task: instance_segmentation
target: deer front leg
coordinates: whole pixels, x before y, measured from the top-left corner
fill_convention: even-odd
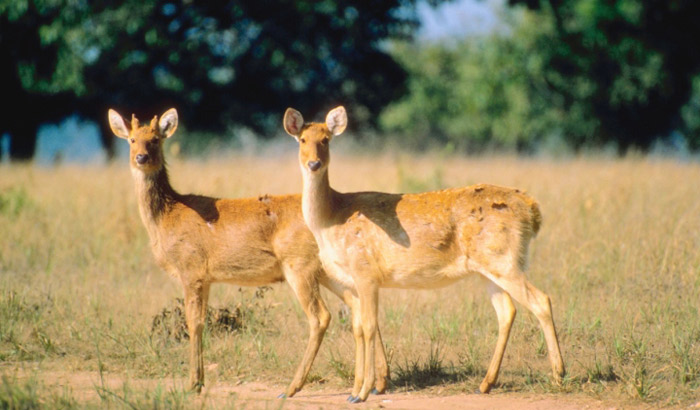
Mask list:
[[[377,324],[378,302],[378,286],[369,280],[357,280],[357,276],[355,276],[357,289],[360,296],[360,304],[362,320],[362,327],[364,335],[365,358],[364,369],[364,380],[361,391],[353,402],[360,402],[366,400],[374,386],[376,376],[375,369],[375,352],[378,326]]]
[[[190,389],[200,393],[204,383],[204,372],[202,342],[202,335],[204,327],[206,310],[209,292],[209,284],[202,283],[201,281],[197,281],[184,284],[185,310],[186,319],[188,330],[190,337],[190,360],[189,381]]]
[[[305,353],[292,381],[285,393],[281,394],[278,398],[291,397],[302,388],[308,374],[318,351],[330,321],[331,316],[322,299],[318,287],[318,283],[314,280],[309,280],[309,276],[299,276],[294,274],[289,268],[286,272],[286,277],[307,317],[309,324],[309,337]]]
[[[362,327],[362,319],[359,299],[353,288],[348,287],[338,282],[323,279],[321,283],[346,303],[350,309],[352,317],[351,321],[355,343],[355,363],[354,384],[351,394],[348,398],[348,401],[352,401],[358,396],[363,384],[364,378],[364,360],[365,354],[364,339],[364,335]],[[380,394],[385,390],[389,371],[383,345],[378,334],[377,345],[378,353],[376,360],[377,377],[378,377],[377,385],[381,387]]]
[[[346,303],[351,306],[353,334],[355,341],[356,354],[355,357],[355,375],[353,389],[348,401],[352,402],[356,400],[364,383],[365,356],[365,343],[361,312],[359,298],[352,300],[347,300]],[[382,394],[386,391],[387,383],[389,376],[389,368],[384,347],[379,329],[377,329],[375,362],[376,374],[376,394]]]
[[[353,297],[347,301],[351,307],[352,315],[352,325],[353,335],[355,342],[355,357],[354,384],[351,394],[348,398],[348,402],[353,402],[358,396],[364,383],[365,351],[365,343],[360,305],[360,301],[358,297]]]
[[[376,379],[375,394],[383,394],[386,390],[387,384],[389,377],[389,369],[384,346],[381,335],[381,331],[377,327],[376,348]]]

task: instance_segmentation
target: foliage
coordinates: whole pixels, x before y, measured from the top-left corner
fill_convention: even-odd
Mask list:
[[[695,75],[692,80],[692,95],[688,102],[681,108],[682,124],[681,130],[686,137],[686,140],[689,148],[693,150],[700,150],[700,75]]]
[[[591,130],[571,130],[567,137],[578,147],[588,142],[615,141],[623,151],[632,146],[648,149],[655,138],[667,136],[672,129],[682,127],[681,107],[690,99],[692,79],[700,70],[700,54],[693,39],[700,35],[700,27],[696,21],[700,11],[700,2],[681,0],[666,1],[618,0],[613,1],[593,0],[510,0],[511,4],[524,3],[552,19],[555,29],[546,35],[547,46],[540,49],[548,69],[544,74],[550,91],[563,100],[562,107],[568,112],[580,112],[585,118],[596,119]]]
[[[574,149],[612,144],[624,152],[632,146],[647,151],[655,139],[667,138],[673,130],[681,130],[687,145],[697,150],[700,132],[698,110],[700,83],[691,81],[700,71],[700,56],[692,39],[700,34],[700,29],[693,19],[700,14],[700,2],[622,0],[610,2],[593,0],[546,1],[527,2],[536,12],[519,7],[503,10],[502,20],[507,23],[507,29],[487,35],[466,38],[453,43],[425,44],[395,44],[392,51],[409,73],[409,94],[384,110],[380,123],[385,131],[409,135],[418,145],[429,145],[431,140],[468,148],[503,147],[517,151],[530,150],[561,139]]]
[[[242,125],[263,133],[277,130],[280,116],[287,106],[293,105],[306,112],[319,112],[340,101],[354,110],[353,119],[361,124],[370,124],[376,119],[372,115],[402,93],[406,72],[383,50],[382,41],[391,38],[409,38],[416,27],[415,0],[389,0],[358,2],[348,0],[300,1],[259,0],[210,2],[206,1],[139,0],[90,2],[82,0],[0,0],[0,71],[6,98],[15,103],[3,114],[1,131],[12,135],[11,154],[17,158],[32,157],[37,124],[58,119],[75,112],[102,124],[108,106],[152,116],[175,104],[186,124],[193,129],[221,131],[231,125]],[[105,143],[111,142],[111,133],[105,127]]]
[[[545,136],[555,132],[561,125],[562,111],[550,105],[541,92],[546,85],[541,75],[544,69],[542,56],[533,52],[538,46],[541,23],[536,15],[528,15],[512,34],[496,34],[486,37],[467,38],[453,44],[418,44],[394,43],[393,52],[409,72],[409,93],[405,98],[391,105],[382,113],[380,124],[386,132],[406,134],[419,147],[436,142],[450,144],[458,149],[494,147],[521,150],[532,146]]]

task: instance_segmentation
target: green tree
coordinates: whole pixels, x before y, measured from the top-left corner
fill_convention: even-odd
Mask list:
[[[0,0],[0,45],[2,84],[8,98],[18,103],[3,113],[0,131],[11,133],[11,155],[15,158],[32,158],[37,125],[75,112],[106,127],[104,118],[107,107],[115,107],[125,112],[158,113],[168,106],[175,105],[189,128],[219,131],[232,124],[244,125],[261,132],[270,132],[279,128],[280,115],[287,106],[293,105],[305,112],[315,113],[341,102],[354,111],[351,119],[372,125],[377,111],[404,92],[405,72],[382,47],[383,41],[392,38],[409,38],[417,25],[414,0],[384,0],[362,1],[338,0],[257,0],[241,1],[107,0],[96,2],[81,0]],[[105,129],[103,141],[110,147],[111,134]]]
[[[692,80],[692,95],[688,102],[681,108],[682,126],[680,130],[684,135],[689,148],[696,151],[700,149],[700,75],[696,75]]]
[[[75,93],[71,92],[71,87],[80,88],[80,79],[73,64],[76,60],[66,55],[68,49],[65,41],[72,37],[68,32],[64,38],[55,29],[62,27],[72,27],[84,17],[85,6],[77,2],[66,2],[58,0],[0,0],[0,87],[3,91],[5,106],[0,112],[0,133],[9,132],[11,136],[10,154],[13,158],[22,159],[30,158],[34,151],[36,131],[40,122],[56,122],[72,112],[66,108],[76,106]]]
[[[528,150],[550,134],[561,133],[567,124],[560,104],[554,104],[549,100],[548,85],[544,73],[547,69],[542,55],[537,52],[547,28],[542,18],[532,13],[510,15],[513,20],[510,30],[486,36],[469,37],[453,43],[406,43],[394,44],[392,51],[409,73],[407,95],[387,108],[380,117],[382,127],[386,132],[400,133],[420,147],[436,142],[449,143],[459,149],[505,148],[511,150]]]
[[[386,131],[416,134],[418,143],[430,142],[429,135],[440,141],[473,148],[494,146],[520,150],[531,149],[552,136],[562,139],[575,149],[601,146],[612,143],[623,153],[632,146],[646,151],[655,139],[667,137],[674,130],[681,130],[691,148],[698,148],[700,82],[692,80],[700,71],[700,55],[694,41],[700,34],[700,26],[694,20],[700,13],[700,1],[584,0],[512,0],[511,4],[526,3],[533,11],[518,6],[505,11],[504,17],[509,29],[493,35],[467,38],[453,44],[413,44],[396,46],[393,51],[409,73],[409,94],[383,111],[381,123]]]
[[[552,20],[554,29],[544,35],[546,47],[539,48],[548,69],[545,74],[549,93],[563,100],[563,110],[577,113],[594,126],[580,130],[569,129],[567,136],[576,147],[591,143],[615,141],[623,151],[632,146],[648,149],[655,138],[668,135],[671,130],[682,127],[681,107],[688,102],[691,95],[693,77],[700,69],[700,55],[696,43],[700,30],[697,19],[700,14],[700,2],[688,0],[511,0],[510,4],[524,4]]]

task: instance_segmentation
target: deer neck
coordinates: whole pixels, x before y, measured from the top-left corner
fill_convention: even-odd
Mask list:
[[[320,173],[314,173],[302,166],[303,183],[302,200],[302,210],[305,222],[315,237],[324,228],[332,224],[331,218],[333,214],[333,204],[337,193],[330,187],[327,168]]]
[[[163,166],[158,171],[147,174],[137,169],[132,168],[132,174],[135,181],[136,191],[141,218],[153,240],[160,222],[169,211],[173,204],[177,201],[178,195],[173,189],[170,184],[166,168]]]

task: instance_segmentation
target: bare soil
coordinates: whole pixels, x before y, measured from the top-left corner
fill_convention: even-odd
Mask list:
[[[389,393],[380,395],[371,395],[365,404],[350,404],[346,402],[349,391],[315,386],[307,386],[293,398],[277,399],[277,395],[282,391],[284,387],[260,382],[249,382],[237,384],[213,380],[203,390],[197,401],[199,407],[225,408],[235,404],[235,408],[292,409],[330,410],[339,409],[416,409],[445,410],[449,409],[550,410],[611,410],[651,408],[647,406],[608,402],[581,395],[553,395],[493,392],[487,395],[477,394],[459,394],[445,393],[439,388],[429,391]],[[71,372],[59,371],[43,371],[39,376],[41,382],[46,386],[53,389],[70,391],[73,398],[81,402],[100,403],[98,388],[103,387],[109,391],[118,392],[123,390],[125,383],[131,391],[152,390],[159,386],[166,391],[184,385],[185,380],[141,379],[128,378],[122,374],[104,374],[88,371]],[[16,377],[23,378],[22,371]]]

